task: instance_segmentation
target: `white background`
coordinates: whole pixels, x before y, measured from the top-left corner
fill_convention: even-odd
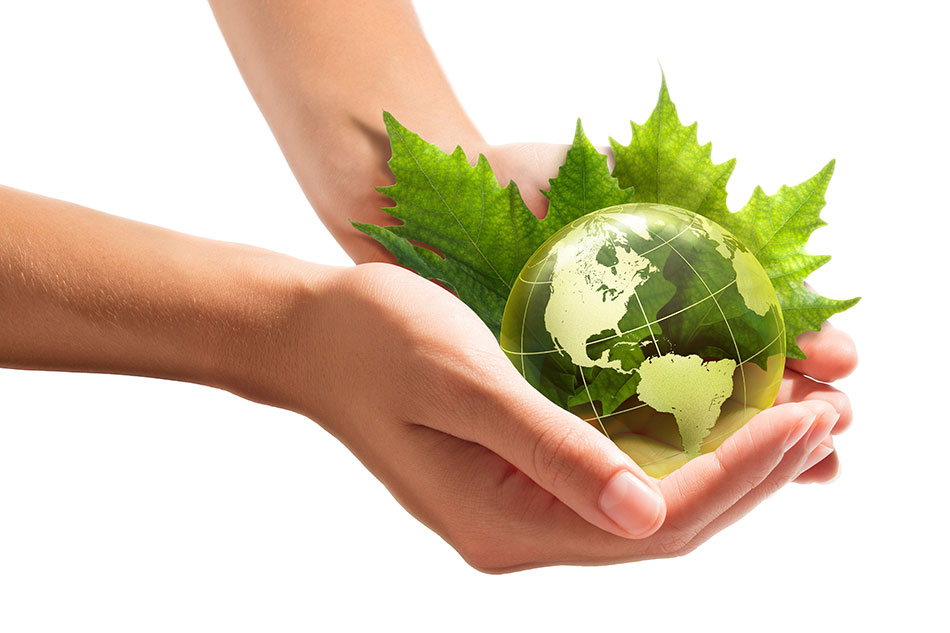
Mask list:
[[[839,159],[823,217],[831,224],[816,233],[809,248],[835,257],[810,280],[829,297],[864,296],[860,305],[833,321],[851,332],[861,348],[861,369],[842,383],[857,411],[853,429],[837,440],[843,473],[831,486],[790,486],[688,557],[602,568],[552,568],[493,578],[473,571],[445,543],[409,516],[349,453],[309,420],[198,386],[137,378],[0,370],[0,627],[3,631],[302,630],[688,630],[831,630],[840,626],[934,630],[946,622],[947,525],[945,322],[938,305],[946,294],[948,124],[946,19],[935,3],[521,2],[418,2],[423,25],[464,105],[490,141],[569,141],[578,114],[595,143],[629,139],[628,119],[644,122],[656,101],[662,63],[683,122],[700,121],[700,140],[714,142],[713,160],[740,159],[729,189],[732,209],[744,203],[756,183],[768,191],[809,178],[831,157]],[[205,4],[181,2],[7,2],[0,10],[0,183],[202,236],[250,243],[327,264],[349,263],[310,210],[244,85]]]

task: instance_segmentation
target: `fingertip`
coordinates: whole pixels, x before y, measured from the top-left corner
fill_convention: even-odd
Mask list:
[[[840,475],[840,461],[837,450],[835,450],[809,468],[804,470],[795,480],[796,483],[805,484],[815,483],[822,484],[828,484],[838,479]]]
[[[664,522],[667,510],[665,500],[653,485],[628,470],[622,470],[614,475],[603,488],[599,498],[599,507],[604,514],[620,531],[614,530],[618,535],[633,539],[642,539],[654,534]]]
[[[812,401],[826,401],[841,415],[832,433],[838,434],[846,430],[850,425],[853,419],[853,409],[849,397],[843,392],[830,385],[807,377],[791,369],[786,369],[776,402],[782,403]]]
[[[800,441],[811,428],[817,416],[813,414],[803,416],[794,424],[786,437],[783,447],[783,451],[787,452]]]
[[[695,458],[661,481],[669,506],[669,516],[677,525],[687,517],[701,515],[718,516],[730,508],[764,481],[783,462],[788,446],[800,445],[814,430],[821,415],[833,410],[826,402],[793,402],[774,406],[759,413],[750,422],[733,434],[714,452]]]
[[[822,417],[834,415],[837,417],[838,413],[832,403],[823,399],[812,399],[802,402],[802,404],[818,417]]]
[[[853,418],[853,410],[849,397],[839,392],[837,392],[829,395],[829,400],[839,415],[838,421],[832,431],[835,434],[839,434],[845,431],[851,425]]]
[[[823,353],[836,379],[841,379],[851,374],[856,369],[858,362],[858,356],[856,344],[850,335],[841,330],[833,329],[834,335],[827,340],[824,345]]]
[[[857,346],[850,335],[826,322],[818,332],[811,331],[801,334],[796,341],[806,356],[806,359],[788,359],[787,366],[794,370],[820,380],[829,382],[847,377],[856,369],[858,362]]]

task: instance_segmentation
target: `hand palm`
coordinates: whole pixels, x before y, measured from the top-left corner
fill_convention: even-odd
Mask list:
[[[461,400],[433,398],[412,425],[393,437],[387,447],[404,462],[425,465],[423,470],[391,466],[373,469],[408,510],[438,532],[478,569],[495,572],[559,563],[607,563],[684,554],[736,520],[788,481],[795,479],[823,480],[834,476],[838,462],[829,456],[803,474],[810,452],[806,438],[786,452],[789,419],[796,420],[810,408],[818,412],[831,406],[841,414],[835,430],[843,430],[851,420],[848,398],[828,385],[811,380],[799,371],[828,379],[849,370],[855,360],[845,334],[830,328],[801,342],[811,358],[787,370],[777,405],[757,416],[727,440],[716,452],[695,459],[659,482],[668,509],[663,527],[647,539],[625,539],[596,527],[500,455],[480,443],[454,435],[452,417],[462,421],[467,430],[472,424],[488,426],[503,400],[502,409],[528,409],[528,417],[542,418],[551,406],[524,381],[502,353],[488,330],[467,307],[450,294],[439,291],[419,278],[403,274],[401,291],[419,298],[409,310],[413,329],[431,338],[431,331],[439,331],[432,357],[442,362],[453,348],[464,348],[463,356],[485,367],[478,381],[487,383],[491,396],[481,392]],[[576,475],[567,460],[552,466],[566,480]],[[451,357],[442,363],[447,367],[458,363]],[[577,417],[577,425],[588,426]]]
[[[838,467],[829,436],[821,435],[823,447],[805,450],[806,440],[785,451],[789,418],[832,408],[840,414],[834,433],[850,424],[851,410],[846,396],[825,383],[847,375],[857,363],[853,345],[845,333],[826,326],[821,333],[805,334],[799,341],[809,360],[789,362],[776,405],[755,418],[726,441],[716,452],[694,460],[659,482],[668,508],[664,525],[648,539],[630,540],[597,528],[493,450],[445,431],[437,425],[416,424],[400,441],[399,453],[426,464],[425,473],[397,468],[373,469],[406,508],[448,540],[476,567],[493,572],[561,562],[590,563],[640,559],[681,554],[693,548],[753,508],[762,499],[788,481],[826,481],[835,475]],[[510,365],[482,323],[461,302],[447,294],[431,295],[423,285],[402,289],[425,298],[425,309],[412,309],[412,320],[426,320],[443,341],[464,341],[468,356],[484,359],[515,389],[497,399],[527,399],[536,394]],[[485,152],[500,180],[516,179],[530,209],[540,218],[546,211],[546,200],[541,192],[564,159],[567,145],[522,144],[488,148]],[[377,248],[367,258],[392,262],[390,254]],[[565,466],[564,479],[575,475]],[[374,222],[381,212],[372,208]]]
[[[825,383],[845,377],[856,367],[857,359],[854,344],[846,334],[825,324],[821,333],[806,333],[798,343],[810,358],[804,361],[790,360],[776,404],[798,402],[809,399],[829,401],[842,415],[835,432],[842,432],[851,421],[850,405],[846,396]],[[569,146],[561,144],[535,143],[516,143],[490,147],[485,152],[500,182],[504,184],[509,180],[516,181],[527,205],[537,217],[543,218],[547,211],[547,199],[541,191],[548,188],[548,179],[553,177],[564,162]],[[838,468],[837,455],[832,453],[800,478],[801,482],[828,481],[836,475]],[[613,155],[610,148],[600,148],[608,157],[608,165],[613,166]],[[812,381],[806,376],[811,376],[823,382]]]

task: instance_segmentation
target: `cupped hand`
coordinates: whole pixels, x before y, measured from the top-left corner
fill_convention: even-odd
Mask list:
[[[848,396],[829,384],[850,374],[857,366],[857,356],[855,344],[848,334],[825,322],[820,332],[806,332],[796,341],[807,356],[806,360],[789,359],[776,404],[820,400],[831,404],[841,415],[833,434],[841,433],[850,425],[853,415]],[[540,143],[516,143],[488,147],[483,150],[500,182],[504,184],[515,180],[529,209],[540,219],[547,213],[547,198],[540,192],[549,188],[549,179],[555,177],[566,156],[569,145]],[[810,457],[804,473],[795,480],[800,483],[826,482],[835,478],[840,466],[832,439],[829,435]],[[613,167],[613,156],[611,148],[599,148],[608,158],[608,166]]]
[[[835,427],[848,423],[837,395],[800,374],[789,378],[780,404],[758,415],[713,453],[695,459],[659,482],[645,475],[635,463],[594,427],[546,400],[519,375],[484,324],[452,294],[406,270],[387,264],[367,264],[339,271],[330,287],[301,302],[271,387],[270,400],[310,416],[336,435],[386,486],[407,510],[439,534],[478,570],[500,572],[560,563],[601,564],[682,554],[741,516],[759,501],[805,471]],[[818,377],[828,364],[818,352],[799,369]],[[811,343],[821,349],[821,337]]]

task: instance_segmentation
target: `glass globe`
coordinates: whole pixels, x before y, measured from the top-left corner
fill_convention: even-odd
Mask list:
[[[753,254],[729,232],[701,215],[675,207],[641,203],[608,207],[580,217],[550,237],[528,260],[512,288],[504,312],[500,341],[503,350],[526,379],[544,394],[601,430],[653,477],[663,477],[693,457],[712,451],[758,412],[774,404],[785,365],[785,333],[781,307],[769,278]]]

